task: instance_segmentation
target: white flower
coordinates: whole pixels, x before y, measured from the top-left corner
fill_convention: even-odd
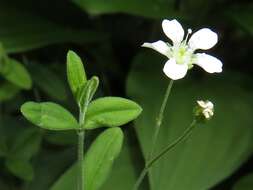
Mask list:
[[[175,20],[163,20],[162,25],[163,30],[167,37],[170,38],[173,44],[166,43],[160,40],[156,42],[152,43],[145,43],[141,46],[153,49],[166,56],[169,60],[165,64],[163,70],[166,75],[173,80],[177,80],[182,78],[187,74],[188,69],[192,68],[194,64],[199,66],[203,68],[206,72],[211,73],[218,73],[222,72],[222,62],[217,58],[207,54],[203,53],[194,53],[197,49],[206,50],[212,48],[216,44],[218,40],[217,34],[209,29],[205,28],[199,30],[192,35],[188,41],[188,36],[192,33],[191,29],[188,29],[188,33],[184,40],[184,31],[181,25],[178,21],[174,19]]]
[[[212,102],[207,100],[208,101],[199,100],[197,101],[198,107],[196,115],[198,116],[202,116],[200,115],[205,116],[203,117],[207,120],[211,119],[211,118],[214,114],[214,106]]]

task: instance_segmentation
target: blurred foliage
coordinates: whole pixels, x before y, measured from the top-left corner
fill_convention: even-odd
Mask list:
[[[197,98],[208,98],[214,101],[216,106],[215,117],[207,126],[200,126],[194,133],[191,139],[184,142],[153,168],[141,189],[158,189],[193,190],[216,189],[223,190],[252,188],[252,176],[245,176],[253,171],[252,148],[252,116],[253,108],[252,68],[253,2],[246,0],[205,0],[138,0],[119,1],[115,0],[54,0],[34,1],[2,0],[0,4],[0,92],[0,190],[47,190],[75,163],[76,153],[76,140],[74,132],[53,133],[36,128],[23,120],[19,111],[20,106],[28,100],[45,101],[52,99],[65,107],[73,113],[77,113],[71,92],[66,87],[67,78],[65,74],[66,52],[70,49],[76,50],[87,63],[87,77],[92,73],[100,77],[101,87],[96,96],[111,95],[130,96],[144,107],[143,115],[131,126],[135,127],[124,129],[126,139],[123,149],[115,163],[108,179],[100,189],[104,190],[119,189],[126,190],[131,188],[144,163],[158,107],[168,80],[162,73],[161,68],[165,60],[151,51],[139,48],[142,43],[155,41],[165,37],[162,33],[161,20],[165,18],[171,19],[176,18],[195,31],[202,27],[210,27],[219,34],[219,43],[211,53],[223,60],[225,72],[218,76],[209,76],[198,69],[194,68],[189,76],[176,84],[168,104],[167,115],[159,140],[159,148],[163,147],[164,143],[172,140],[178,136],[190,121],[194,102]],[[87,151],[93,139],[103,130],[99,129],[88,133],[85,147]]]

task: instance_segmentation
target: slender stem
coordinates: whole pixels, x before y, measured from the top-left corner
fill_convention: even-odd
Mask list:
[[[175,140],[171,143],[169,144],[163,149],[153,158],[148,161],[137,180],[134,186],[133,190],[138,190],[138,189],[141,184],[141,183],[148,171],[156,161],[157,161],[163,156],[170,151],[178,144],[190,136],[190,135],[193,131],[193,130],[196,126],[196,120],[194,119],[188,128],[183,132],[181,136],[180,136]]]
[[[84,142],[85,134],[85,130],[82,130],[78,131],[78,160],[79,170],[78,185],[78,189],[80,190],[84,190],[84,167],[83,163],[84,159]]]
[[[188,128],[184,131],[182,135],[180,136],[175,140],[171,143],[169,144],[162,150],[153,158],[147,163],[147,167],[149,168],[158,160],[164,155],[171,150],[178,144],[190,136],[193,131],[193,130],[196,126],[196,120],[194,119]]]
[[[160,108],[159,114],[157,118],[155,126],[155,130],[154,134],[152,138],[152,142],[150,151],[148,157],[148,161],[152,158],[155,148],[160,129],[163,119],[163,117],[166,106],[168,99],[169,96],[173,85],[173,80],[171,80],[168,86],[165,94],[164,97],[162,104]]]
[[[77,185],[78,183],[77,189],[80,190],[84,190],[84,182],[85,178],[84,171],[84,148],[85,132],[85,128],[84,130],[83,125],[85,120],[85,116],[87,108],[87,105],[86,105],[84,110],[82,111],[80,107],[79,114],[79,125],[81,126],[81,130],[80,128],[77,133],[78,135],[78,165],[79,171]]]
[[[145,166],[143,169],[136,182],[134,185],[133,190],[138,190],[138,189],[142,182],[148,171],[148,167]]]

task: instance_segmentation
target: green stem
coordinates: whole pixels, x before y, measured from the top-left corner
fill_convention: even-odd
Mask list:
[[[155,162],[157,161],[164,155],[170,151],[178,144],[190,136],[190,135],[193,131],[193,130],[196,126],[196,120],[194,119],[188,128],[184,131],[182,135],[180,136],[175,140],[171,143],[169,144],[162,150],[153,158],[148,161],[137,180],[134,186],[133,190],[138,190],[138,189],[141,184],[141,183],[151,167],[152,167]]]
[[[84,166],[83,161],[84,163],[84,142],[85,134],[85,130],[81,130],[79,131],[78,132],[78,161],[79,169],[78,186],[78,190],[84,190]]]
[[[161,123],[162,125],[163,117],[164,113],[168,99],[169,96],[173,85],[173,82],[175,81],[171,80],[168,86],[165,94],[164,97],[162,104],[160,108],[159,114],[157,118],[155,126],[155,130],[154,134],[152,138],[152,142],[150,151],[148,156],[148,160],[150,160],[150,158],[152,158],[155,148],[157,141],[158,136],[160,131]]]
[[[147,163],[147,167],[149,168],[158,160],[164,155],[171,150],[178,144],[189,137],[193,131],[193,130],[196,126],[196,120],[194,119],[190,125],[183,133],[183,134],[171,143],[168,145],[153,158]]]
[[[79,125],[81,126],[81,130],[80,128],[77,133],[78,135],[78,165],[79,171],[77,185],[78,183],[77,189],[80,190],[84,190],[84,181],[85,177],[84,172],[84,147],[85,133],[85,129],[83,127],[85,120],[85,116],[87,108],[87,104],[82,112],[81,108],[79,111]]]

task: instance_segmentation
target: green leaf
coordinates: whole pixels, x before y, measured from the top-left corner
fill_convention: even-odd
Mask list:
[[[71,0],[75,3],[90,14],[95,14],[95,15],[99,14],[110,13],[125,13],[142,16],[154,18],[164,18],[169,16],[172,17],[176,15],[177,13],[173,10],[174,0],[168,0],[170,1],[162,0],[127,0],[123,1],[113,0],[106,1],[96,0]]]
[[[152,190],[174,189],[185,189],[189,190],[204,189],[209,189],[233,173],[249,156],[252,152],[253,140],[252,116],[253,112],[252,92],[251,87],[252,81],[241,75],[234,73],[226,75],[223,73],[219,75],[214,75],[206,74],[207,77],[191,79],[191,71],[184,79],[175,82],[164,115],[164,119],[158,139],[155,154],[161,150],[166,145],[179,137],[192,120],[192,109],[198,99],[208,99],[213,102],[215,111],[214,118],[204,125],[206,127],[199,127],[195,129],[190,139],[180,144],[173,150],[167,154],[153,166],[149,175],[149,180]],[[147,158],[151,145],[151,138],[154,132],[155,121],[169,80],[163,73],[162,69],[164,60],[160,55],[156,56],[149,52],[138,55],[134,60],[134,65],[128,78],[127,91],[129,96],[140,102],[144,110],[142,116],[135,121],[135,127],[145,158]],[[195,70],[199,69],[194,67]]]
[[[67,76],[70,88],[71,88],[73,94],[76,95],[77,89],[86,83],[87,80],[86,75],[83,64],[81,59],[75,52],[71,51],[69,51],[67,55]]]
[[[103,97],[105,98],[100,98],[95,100],[91,102],[88,108],[86,115],[85,128],[88,129],[92,129],[100,127],[117,127],[125,124],[133,120],[138,117],[142,110],[142,109],[138,104],[133,101],[124,98],[116,97]]]
[[[0,34],[0,42],[2,42],[8,54],[9,53],[14,53],[28,51],[33,49],[38,48],[44,47],[52,44],[56,44],[68,42],[79,43],[77,44],[86,43],[92,43],[100,41],[106,38],[103,33],[98,32],[88,29],[87,30],[70,28],[56,23],[55,21],[51,21],[37,12],[33,10],[34,2],[30,1],[30,3],[24,2],[15,1],[15,3],[6,1],[0,1],[0,23],[1,27]],[[48,7],[49,9],[52,7]]]
[[[239,181],[235,183],[234,187],[231,189],[236,190],[252,190],[253,184],[253,173],[251,173],[245,176],[240,179],[239,180]]]
[[[24,66],[19,62],[15,60],[10,58],[6,58],[4,62],[0,63],[0,73],[5,79],[19,87],[25,89],[30,89],[32,85],[32,81],[30,76],[28,72]]]
[[[89,80],[77,90],[77,96],[78,104],[81,109],[82,112],[85,112],[85,110],[84,110],[88,105],[92,99],[97,89],[99,84],[99,80],[98,77],[94,76]]]
[[[16,176],[24,180],[30,181],[32,180],[34,175],[34,171],[32,165],[26,160],[11,159],[7,159],[5,163],[5,165],[8,169],[11,172]]]
[[[34,178],[32,181],[26,182],[23,189],[28,190],[49,190],[51,185],[52,185],[59,176],[63,174],[63,171],[65,171],[73,161],[73,159],[76,155],[74,150],[73,152],[73,148],[69,147],[71,148],[57,149],[53,148],[49,148],[45,149],[44,147],[42,154],[41,152],[37,158],[36,156],[36,162],[34,162]]]
[[[34,155],[36,155],[39,150],[41,144],[42,138],[42,134],[40,130],[33,128],[28,128],[26,129],[21,131],[18,136],[14,139],[11,141],[13,142],[10,148],[9,153],[9,157],[10,155],[12,159],[30,160]]]
[[[4,83],[0,85],[0,101],[6,101],[12,99],[20,90],[21,89],[9,82],[4,82]]]
[[[113,163],[115,159],[119,154],[122,146],[123,140],[123,134],[120,128],[110,128],[105,131],[96,138],[96,139],[92,144],[85,156],[84,163],[85,171],[84,169],[85,190],[98,190],[105,181],[108,176],[109,176]],[[59,180],[54,184],[51,190],[63,190],[76,189],[77,185],[76,183],[77,181],[78,166],[79,165],[75,164],[61,176]]]
[[[136,146],[136,142],[131,140],[133,139],[132,138],[124,140],[123,148],[118,158],[113,165],[112,171],[110,175],[110,178],[108,178],[101,188],[101,190],[112,190],[116,189],[121,190],[130,190],[133,188],[134,184],[136,181],[138,176],[137,175],[137,169],[142,169],[143,164],[141,162],[141,155],[139,147]],[[126,137],[131,136],[133,131],[128,128],[129,132],[129,133],[125,134]],[[144,188],[139,187],[139,190],[146,190],[149,188],[145,185]]]
[[[57,73],[53,72],[50,68],[40,64],[30,64],[30,66],[29,68],[31,72],[32,78],[34,82],[34,84],[38,86],[39,90],[40,89],[48,95],[53,98],[59,100],[66,100],[67,98],[67,92],[66,87],[64,83],[65,81],[61,79]]]
[[[55,103],[49,102],[40,103],[32,102],[28,102],[24,104],[23,104],[21,108],[21,111],[24,116],[27,119],[34,124],[42,128],[50,130],[66,130],[76,129],[80,128],[76,120],[71,113],[61,106]]]

